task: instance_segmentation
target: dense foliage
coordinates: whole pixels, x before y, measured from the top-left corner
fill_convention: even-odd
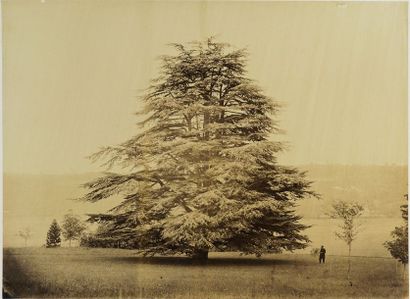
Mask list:
[[[54,219],[47,233],[46,246],[47,247],[60,247],[61,245],[61,236],[60,238],[61,233],[61,229],[56,220]]]
[[[80,241],[80,246],[84,247],[97,248],[125,248],[130,249],[137,248],[138,244],[136,239],[125,241],[127,240],[122,240],[121,235],[116,235],[112,233],[111,223],[101,223],[95,232],[87,233],[82,234]]]
[[[278,103],[267,96],[245,74],[246,52],[242,50],[232,50],[229,45],[209,40],[202,43],[192,43],[188,46],[173,44],[177,54],[162,57],[161,75],[154,80],[144,97],[145,109],[139,112],[147,116],[142,124],[146,130],[120,145],[106,148],[94,155],[93,159],[105,159],[107,168],[122,166],[125,171],[115,173],[111,172],[85,185],[90,190],[83,199],[94,202],[119,194],[124,197],[122,203],[107,214],[91,215],[91,220],[110,224],[110,236],[128,242],[134,242],[146,254],[171,254],[182,253],[206,258],[208,250],[225,251],[238,251],[259,256],[263,253],[305,248],[309,239],[300,232],[307,227],[299,222],[300,218],[293,212],[297,201],[314,194],[309,188],[310,184],[297,169],[278,165],[276,157],[283,148],[282,143],[269,141],[270,134],[278,133],[277,124],[274,120],[279,107]]]
[[[399,227],[395,227],[391,234],[393,238],[393,240],[384,243],[385,246],[389,251],[392,256],[399,261],[404,264],[408,264],[408,204],[406,204],[401,206],[402,216],[404,220],[404,225]],[[407,200],[407,195],[406,198]]]

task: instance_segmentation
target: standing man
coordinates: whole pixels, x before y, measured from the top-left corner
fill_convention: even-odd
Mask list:
[[[319,263],[323,263],[321,262],[325,263],[325,260],[326,250],[323,245],[322,245],[320,249],[319,258]]]

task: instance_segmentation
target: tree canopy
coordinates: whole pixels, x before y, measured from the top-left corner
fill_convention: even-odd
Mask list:
[[[110,224],[110,234],[139,248],[146,254],[170,254],[207,255],[208,250],[225,251],[238,251],[259,256],[263,253],[304,248],[309,239],[301,233],[307,226],[300,223],[300,218],[294,210],[298,200],[316,194],[310,190],[310,182],[295,168],[278,165],[277,156],[284,148],[282,143],[270,141],[268,136],[279,132],[276,117],[279,107],[279,103],[265,95],[255,82],[247,78],[245,69],[247,53],[242,49],[237,50],[226,44],[209,39],[204,42],[195,42],[187,45],[171,44],[177,54],[161,57],[162,63],[159,77],[155,78],[143,98],[146,107],[138,112],[146,116],[142,124],[144,131],[120,145],[107,147],[91,157],[96,160],[103,159],[108,172],[103,176],[84,185],[90,190],[82,199],[94,202],[120,194],[123,199],[122,203],[106,214],[90,215],[92,220]],[[113,167],[123,167],[122,171],[112,172]]]
[[[86,228],[85,224],[81,221],[79,217],[71,212],[63,216],[64,217],[62,227],[62,233],[64,238],[69,241],[69,245],[71,248],[71,241],[74,240],[78,240],[81,236],[81,235]]]
[[[406,204],[401,206],[402,216],[404,220],[405,224],[399,227],[395,227],[391,234],[394,240],[384,242],[384,245],[389,251],[392,256],[393,257],[398,260],[404,265],[408,264],[408,204]],[[406,194],[406,201],[408,200],[408,196]]]

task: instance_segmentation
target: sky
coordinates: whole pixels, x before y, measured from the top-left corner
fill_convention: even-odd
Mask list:
[[[92,164],[86,157],[95,152],[101,147],[121,143],[138,132],[136,111],[142,106],[139,99],[152,78],[158,76],[159,56],[170,52],[169,43],[184,43],[213,36],[238,48],[247,47],[249,54],[248,75],[257,82],[267,95],[281,102],[283,107],[279,117],[281,127],[287,133],[274,138],[289,143],[289,150],[279,157],[280,163],[293,165],[310,164],[394,164],[407,165],[407,2],[368,2],[364,3],[314,2],[191,2],[93,1],[40,1],[6,0],[2,2],[3,18],[3,117],[4,171],[10,173],[51,174],[74,174],[101,170],[98,164]]]

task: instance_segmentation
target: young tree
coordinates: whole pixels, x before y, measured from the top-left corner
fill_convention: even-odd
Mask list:
[[[393,257],[398,260],[402,263],[404,268],[405,268],[408,263],[408,204],[406,204],[401,206],[402,216],[405,222],[403,226],[399,227],[395,227],[391,234],[394,240],[384,242],[384,245],[389,251],[392,256]],[[408,200],[408,196],[406,194],[406,201]]]
[[[61,229],[56,220],[54,219],[47,233],[46,246],[47,247],[60,247],[61,245],[61,240],[60,236],[61,232]]]
[[[206,260],[209,250],[224,251],[236,251],[259,256],[264,253],[305,248],[309,239],[300,233],[308,226],[299,223],[300,217],[293,212],[297,201],[307,196],[314,195],[304,174],[294,168],[278,165],[276,157],[283,148],[282,143],[269,141],[269,134],[279,132],[276,121],[272,120],[279,108],[278,103],[262,93],[261,89],[245,76],[246,51],[242,50],[231,50],[229,45],[209,39],[204,42],[191,43],[188,47],[180,44],[173,45],[177,53],[172,56],[163,56],[160,76],[154,80],[143,99],[146,105],[142,113],[148,117],[141,123],[146,127],[142,133],[119,145],[105,148],[91,157],[95,159],[105,159],[107,168],[119,166],[127,170],[120,173],[110,173],[84,185],[91,190],[82,198],[93,203],[119,193],[124,197],[123,202],[108,214],[91,215],[91,220],[112,223],[112,234],[126,241],[135,240],[144,254],[172,254],[181,253]]]
[[[359,224],[358,226],[357,220],[362,214],[364,210],[363,206],[357,203],[352,203],[344,201],[338,201],[332,205],[332,211],[329,215],[333,218],[342,220],[342,224],[340,226],[340,232],[335,232],[336,236],[343,241],[348,245],[348,264],[347,279],[350,280],[351,262],[350,258],[351,254],[352,242],[357,238]]]
[[[64,238],[69,241],[69,247],[71,247],[71,242],[72,240],[76,240],[80,238],[82,233],[85,229],[86,228],[85,224],[81,221],[79,217],[71,212],[64,216],[62,227],[62,233]]]
[[[30,240],[32,233],[31,235],[31,230],[29,228],[25,228],[24,230],[19,231],[18,235],[22,238],[23,238],[25,243],[25,247],[27,247],[27,242],[29,238]]]

